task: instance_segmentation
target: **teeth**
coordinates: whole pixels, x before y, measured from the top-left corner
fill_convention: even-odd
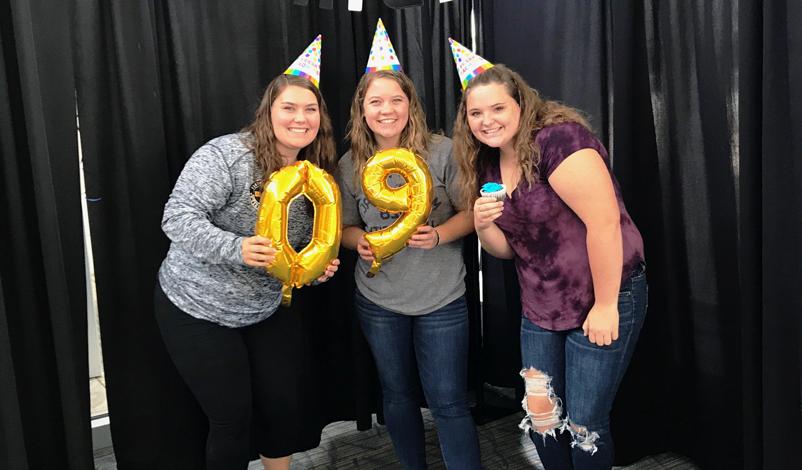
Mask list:
[[[291,128],[289,128],[289,131],[293,133],[306,133],[307,131],[307,129]]]

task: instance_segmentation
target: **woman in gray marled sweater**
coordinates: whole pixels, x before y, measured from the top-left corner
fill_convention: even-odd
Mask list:
[[[172,243],[160,270],[155,295],[157,321],[172,359],[210,420],[206,452],[208,470],[247,468],[251,442],[255,442],[266,469],[289,469],[290,454],[318,446],[322,425],[313,412],[312,355],[303,290],[295,292],[292,307],[280,307],[282,284],[263,269],[274,260],[276,252],[269,239],[253,235],[262,184],[271,173],[298,160],[307,160],[331,172],[336,152],[330,122],[321,93],[308,79],[282,74],[269,84],[252,124],[240,133],[215,138],[196,151],[186,164],[165,207],[162,227]],[[315,211],[304,198],[297,199],[289,208],[289,241],[298,252],[309,242]],[[335,274],[339,260],[333,261],[319,281],[325,281]],[[251,440],[251,428],[258,434]]]

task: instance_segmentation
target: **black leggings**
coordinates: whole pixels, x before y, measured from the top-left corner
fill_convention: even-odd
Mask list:
[[[197,399],[209,420],[209,431],[206,448],[207,470],[246,468],[253,448],[266,457],[277,458],[319,446],[322,423],[314,414],[314,362],[302,296],[294,292],[293,305],[287,308],[280,307],[271,317],[257,324],[240,328],[230,328],[192,317],[176,307],[157,284],[154,295],[156,318],[168,351],[179,372]]]

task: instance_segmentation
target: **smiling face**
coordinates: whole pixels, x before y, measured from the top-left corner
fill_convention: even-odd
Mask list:
[[[377,78],[372,81],[368,87],[362,104],[365,121],[372,132],[380,148],[385,149],[399,146],[401,135],[407,125],[409,118],[409,100],[398,83],[390,78]]]
[[[285,88],[276,98],[271,106],[271,123],[276,139],[276,147],[280,154],[287,159],[294,160],[297,156],[299,151],[314,141],[318,133],[320,125],[320,107],[315,94],[311,91],[298,86],[290,85]]]
[[[521,108],[515,100],[508,92],[504,85],[493,82],[471,88],[466,100],[467,121],[473,135],[481,142],[491,147],[500,149],[505,153],[513,150],[514,140],[519,130]]]

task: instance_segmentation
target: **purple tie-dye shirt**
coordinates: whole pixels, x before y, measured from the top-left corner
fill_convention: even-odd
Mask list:
[[[607,151],[594,135],[582,125],[574,123],[564,123],[546,127],[539,131],[535,138],[541,150],[541,161],[539,165],[539,180],[530,187],[524,180],[504,202],[504,213],[496,221],[515,254],[515,263],[519,280],[523,313],[530,321],[545,329],[558,331],[581,327],[594,301],[593,284],[589,264],[586,241],[586,228],[582,221],[562,200],[548,183],[547,179],[566,157],[583,148],[594,148],[602,157],[609,170],[610,166]],[[620,211],[623,246],[622,282],[644,258],[643,242],[640,234],[626,210],[617,181],[610,171]],[[480,176],[480,185],[486,182],[501,182],[497,152],[495,157],[491,157]]]

